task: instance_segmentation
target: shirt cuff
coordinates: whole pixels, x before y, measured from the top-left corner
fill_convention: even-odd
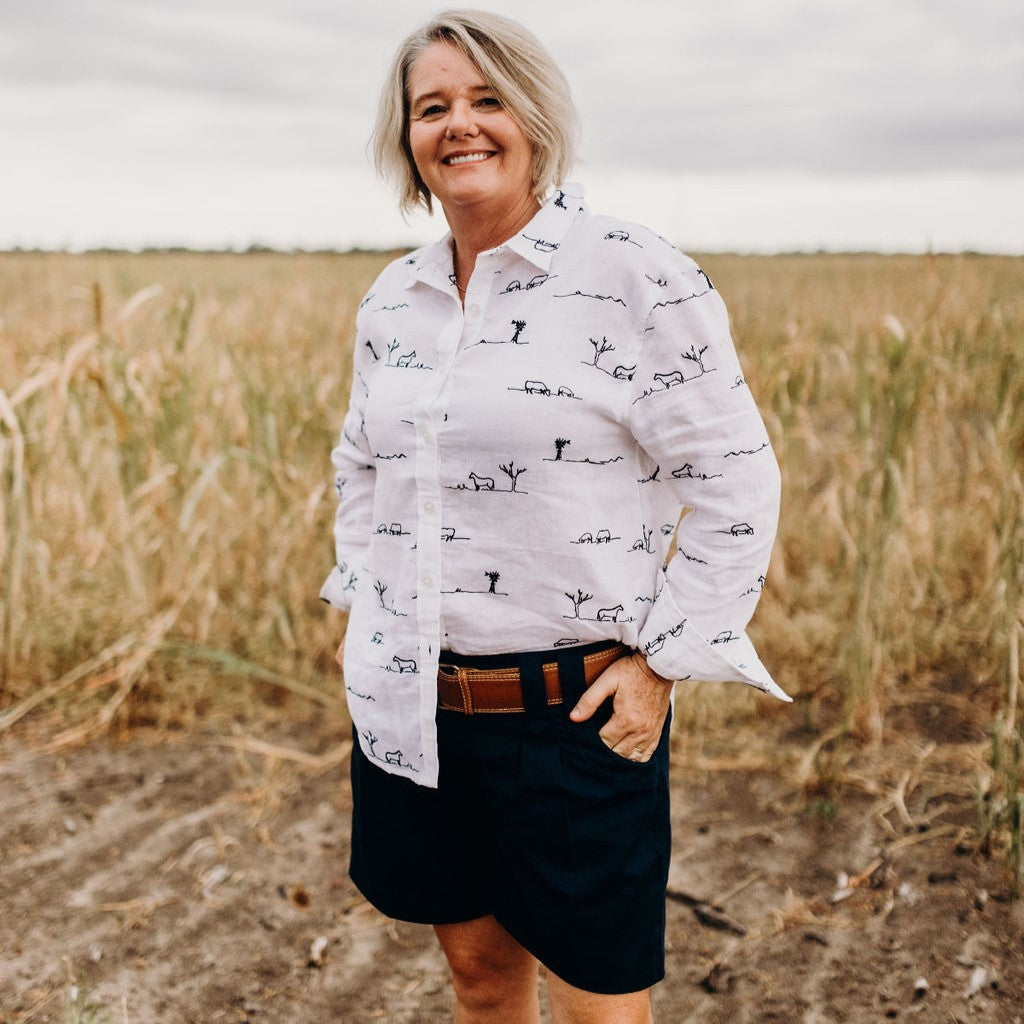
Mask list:
[[[336,565],[325,580],[319,592],[320,599],[340,610],[345,611],[350,609],[354,592],[354,588],[350,586],[346,589],[346,581],[348,577],[341,572],[340,568]]]
[[[667,588],[659,596],[640,634],[640,648],[652,670],[665,678],[676,680],[692,679],[711,682],[741,681],[785,702],[791,702],[792,698],[776,684],[758,656],[746,632],[736,635],[726,630],[709,643],[675,604]]]

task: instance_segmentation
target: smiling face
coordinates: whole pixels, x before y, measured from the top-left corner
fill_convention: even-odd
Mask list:
[[[531,189],[532,148],[525,135],[472,62],[458,48],[443,42],[431,43],[411,67],[408,78],[409,106],[409,142],[416,169],[432,195],[438,199],[447,214],[492,205],[495,210],[508,210],[534,204]]]

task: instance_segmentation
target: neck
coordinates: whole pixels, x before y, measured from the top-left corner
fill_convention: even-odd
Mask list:
[[[479,253],[495,247],[506,241],[526,226],[541,206],[532,195],[526,195],[519,204],[496,211],[473,206],[444,208],[444,213],[453,237],[455,250],[455,271],[459,285],[463,288],[467,285]]]

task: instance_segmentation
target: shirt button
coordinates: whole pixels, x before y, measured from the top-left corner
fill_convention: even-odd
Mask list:
[[[435,506],[432,501],[426,501],[423,507],[425,512],[429,513],[433,513]]]
[[[478,304],[474,303],[468,307],[468,311],[471,316],[475,318],[480,315],[480,308]]]
[[[432,577],[429,573],[425,573],[422,578],[422,584],[427,587],[431,587],[433,585],[433,581]]]

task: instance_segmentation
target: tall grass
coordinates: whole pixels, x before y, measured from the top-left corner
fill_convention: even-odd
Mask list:
[[[238,675],[266,673],[328,694],[336,690],[330,657],[339,627],[316,599],[317,585],[331,562],[329,527],[333,506],[328,459],[347,395],[351,327],[358,299],[386,258],[380,255],[0,255],[0,699],[11,705],[132,633],[154,648],[137,691],[158,706],[177,707],[200,698],[190,687],[200,662]],[[1020,637],[1024,599],[1024,259],[973,256],[890,257],[868,256],[706,257],[703,264],[726,299],[748,378],[762,407],[785,473],[782,530],[754,631],[768,663],[816,724],[840,722],[850,736],[878,742],[895,702],[954,680],[987,715],[993,732],[993,828],[1020,827]]]

